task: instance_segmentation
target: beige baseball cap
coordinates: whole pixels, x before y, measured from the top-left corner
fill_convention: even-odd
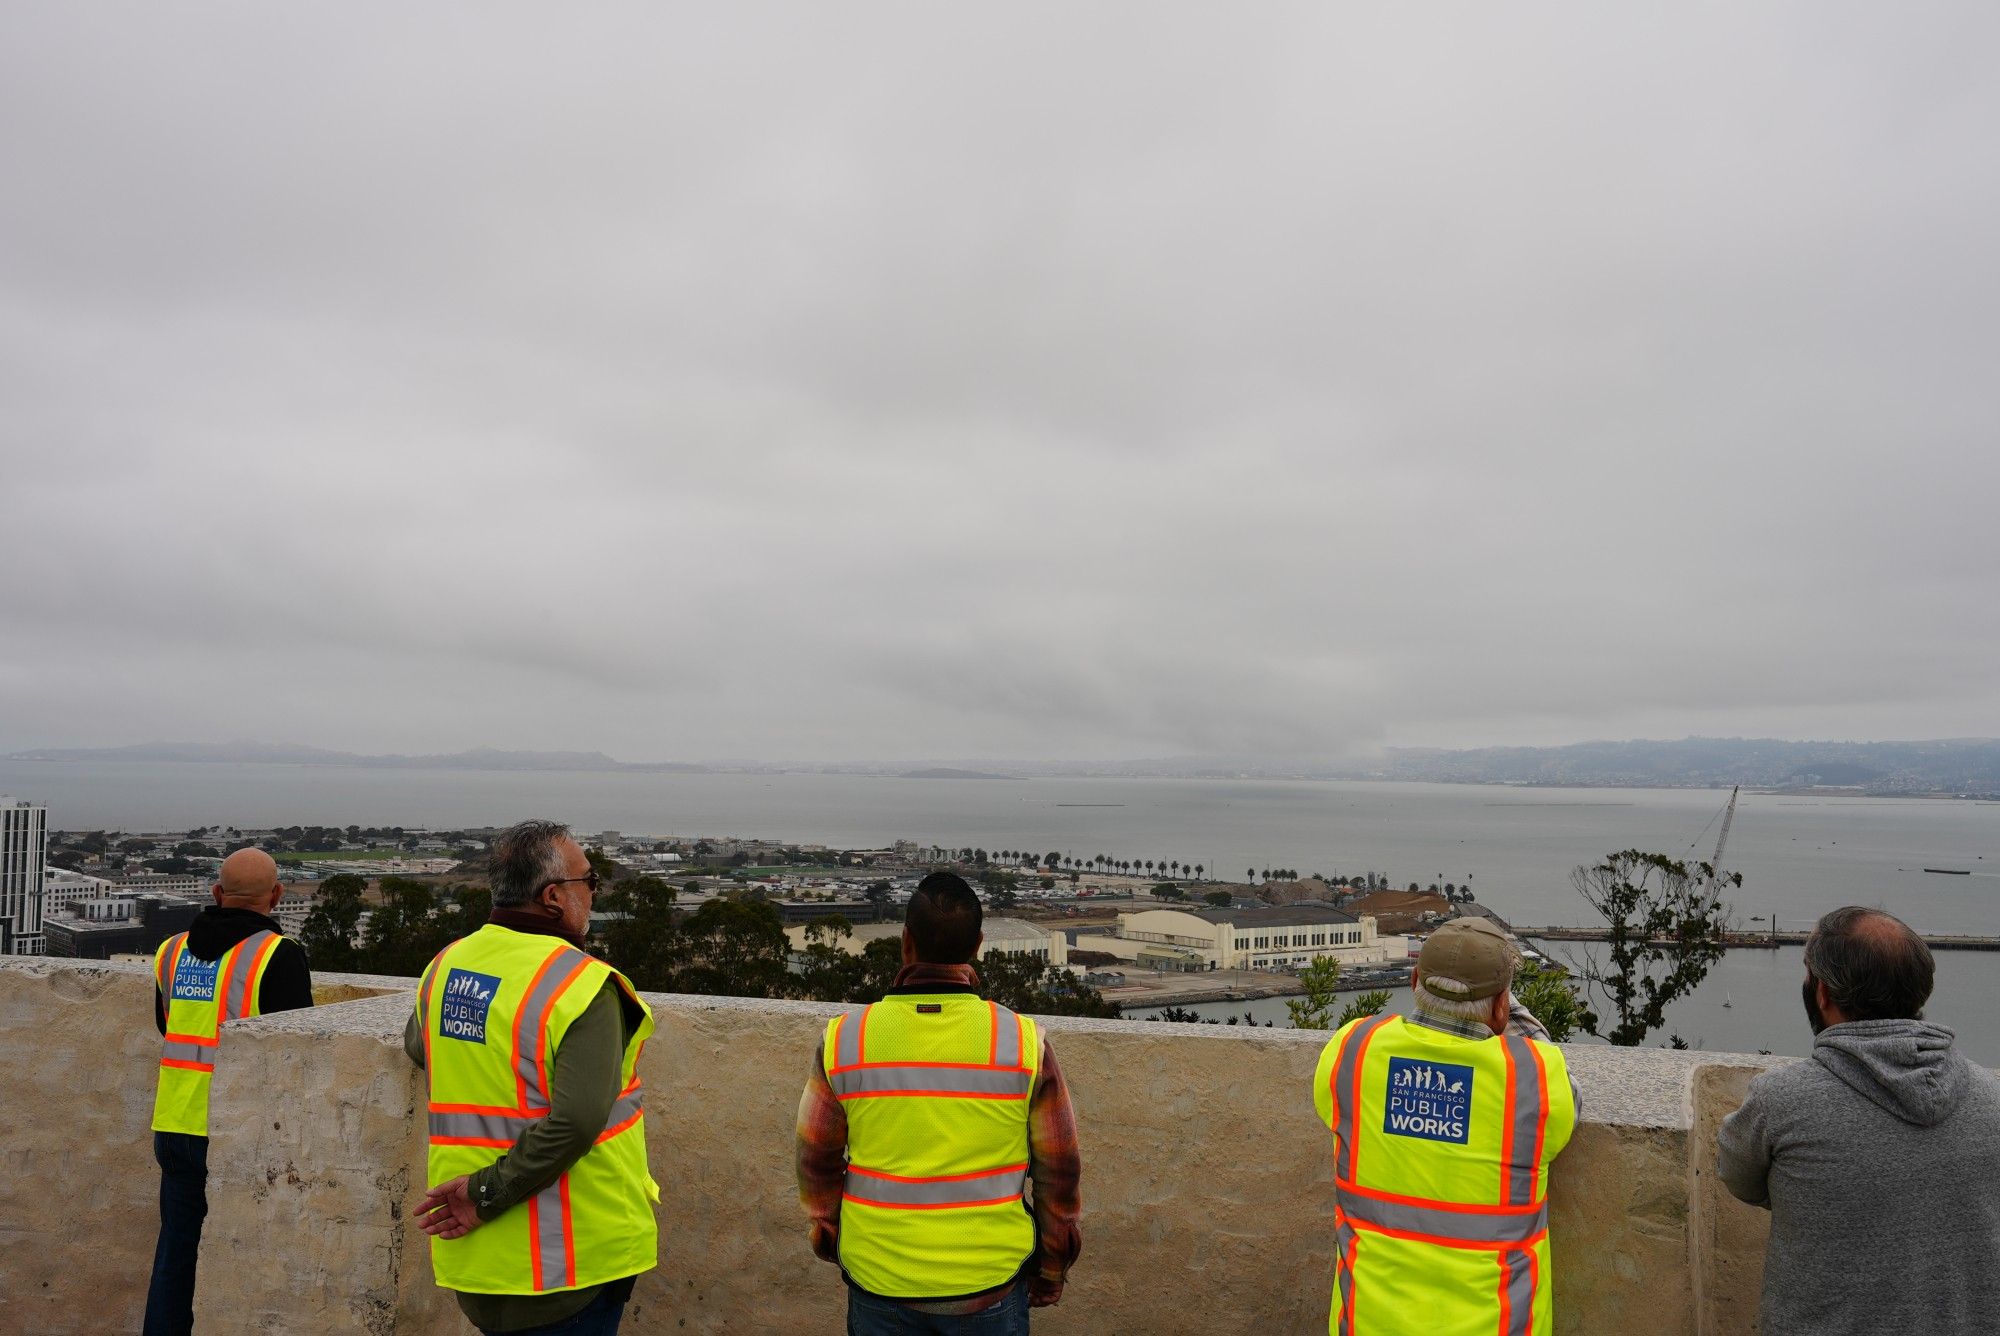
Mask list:
[[[1498,927],[1481,915],[1453,919],[1435,930],[1421,948],[1417,968],[1426,989],[1440,997],[1456,1000],[1482,1000],[1496,996],[1510,987],[1519,958],[1515,948]],[[1465,985],[1463,989],[1440,988],[1435,981],[1442,979]]]

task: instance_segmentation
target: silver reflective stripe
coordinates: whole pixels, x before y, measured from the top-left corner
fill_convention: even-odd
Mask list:
[[[163,1042],[162,1060],[196,1062],[212,1066],[214,1049],[208,1046],[176,1042],[170,1039]]]
[[[540,1087],[539,1063],[544,1036],[543,1017],[579,965],[588,961],[586,953],[564,945],[546,962],[547,966],[521,1003],[516,1015],[516,1023],[526,1027],[516,1054],[517,1075],[527,1093],[527,1107],[538,1109],[549,1108],[548,1092]]]
[[[187,934],[184,932],[168,939],[156,967],[156,974],[162,993],[170,997],[172,977],[177,967],[178,953],[183,948]]]
[[[1337,1184],[1336,1191],[1341,1209],[1347,1218],[1365,1226],[1421,1234],[1444,1240],[1479,1246],[1523,1246],[1547,1228],[1547,1204],[1534,1211],[1512,1214],[1485,1211],[1467,1212],[1371,1198]]]
[[[616,1127],[643,1112],[643,1089],[635,1089],[619,1096],[613,1105],[606,1121],[606,1131]]]
[[[966,1068],[881,1064],[836,1071],[827,1078],[836,1096],[927,1094],[984,1096],[994,1098],[1025,1098],[1030,1092],[1033,1078],[1029,1072],[979,1067]]]
[[[1528,1251],[1510,1249],[1500,1255],[1508,1308],[1503,1336],[1531,1336],[1533,1328],[1534,1274],[1535,1261]]]
[[[1351,1336],[1353,1329],[1353,1277],[1349,1262],[1350,1254],[1357,1238],[1355,1231],[1342,1220],[1336,1226],[1336,1271],[1341,1317],[1339,1330],[1342,1336]]]
[[[983,1174],[939,1180],[915,1181],[880,1176],[849,1166],[843,1192],[855,1200],[889,1206],[924,1207],[984,1205],[1020,1197],[1025,1190],[1028,1174],[1026,1165],[1017,1165]]]
[[[836,1031],[837,1045],[835,1056],[835,1067],[844,1067],[856,1065],[861,1061],[862,1032],[868,1007],[863,1006],[849,1007]]]
[[[510,1114],[455,1112],[432,1112],[428,1114],[429,1136],[434,1139],[447,1138],[503,1141],[511,1144],[519,1138],[536,1119]]]
[[[996,1003],[988,1003],[992,1010],[995,1030],[992,1063],[999,1067],[1017,1067],[1022,1064],[1021,1041],[1021,1027],[1018,1017],[1009,1009]]]
[[[1523,1036],[1507,1035],[1502,1038],[1507,1048],[1513,1085],[1513,1120],[1510,1158],[1506,1168],[1506,1205],[1526,1205],[1535,1202],[1538,1173],[1538,1143],[1544,1115],[1544,1100],[1538,1075],[1539,1069],[1531,1040]]]
[[[1356,1134],[1356,1122],[1360,1100],[1356,1077],[1356,1070],[1364,1040],[1387,1021],[1387,1017],[1376,1017],[1357,1024],[1342,1044],[1333,1080],[1332,1098],[1337,1114],[1335,1129],[1336,1145],[1335,1177],[1345,1177],[1350,1169]]]
[[[567,1288],[573,1284],[568,1267],[564,1236],[564,1213],[562,1190],[568,1176],[567,1172],[532,1198],[535,1205],[534,1228],[535,1236],[530,1242],[538,1257],[540,1276],[538,1288],[545,1291]]]
[[[250,1015],[251,983],[250,977],[257,955],[266,943],[278,935],[267,930],[252,935],[233,948],[230,954],[228,994],[220,1021],[240,1019]]]

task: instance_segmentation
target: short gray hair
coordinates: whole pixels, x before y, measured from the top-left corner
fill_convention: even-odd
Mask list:
[[[1420,973],[1413,984],[1413,994],[1423,1005],[1425,1010],[1437,1015],[1467,1022],[1489,1022],[1495,1004],[1493,995],[1479,1000],[1444,996],[1425,987],[1425,979]],[[1445,976],[1437,976],[1439,983],[1448,989],[1466,990],[1471,985]]]
[[[501,831],[491,842],[488,879],[494,907],[514,907],[527,904],[541,888],[565,878],[568,864],[560,843],[571,834],[568,825],[547,820],[526,820]]]

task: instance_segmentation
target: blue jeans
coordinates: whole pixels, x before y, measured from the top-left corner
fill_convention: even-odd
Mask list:
[[[578,1312],[558,1321],[507,1332],[503,1336],[613,1336],[618,1331],[627,1302],[623,1295],[626,1289],[614,1284],[608,1286],[594,1299]]]
[[[144,1320],[143,1336],[188,1336],[193,1326],[192,1308],[199,1243],[207,1209],[206,1192],[208,1137],[168,1132],[154,1132],[155,1156],[161,1171],[159,1231]]]
[[[893,1299],[877,1296],[849,1285],[847,1327],[848,1336],[1028,1336],[1030,1303],[1026,1278],[1018,1280],[1005,1299],[982,1312],[959,1316],[943,1316],[921,1313]]]

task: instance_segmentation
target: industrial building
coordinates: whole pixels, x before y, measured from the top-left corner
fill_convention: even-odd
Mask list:
[[[1408,955],[1403,937],[1379,935],[1373,916],[1356,916],[1323,904],[1304,903],[1280,907],[1185,909],[1150,909],[1121,914],[1114,935],[1077,935],[1074,950],[1104,952],[1144,968],[1177,971],[1224,969],[1296,969],[1324,955],[1352,967],[1401,963]]]
[[[979,957],[997,953],[1020,953],[1036,956],[1055,966],[1067,966],[1068,939],[1062,931],[1052,931],[1022,920],[1003,917],[986,917],[983,923],[983,941]],[[899,922],[855,924],[850,935],[836,943],[852,953],[860,953],[875,939],[900,937],[904,925]],[[808,943],[806,925],[787,926],[786,932],[794,950],[803,950]]]

